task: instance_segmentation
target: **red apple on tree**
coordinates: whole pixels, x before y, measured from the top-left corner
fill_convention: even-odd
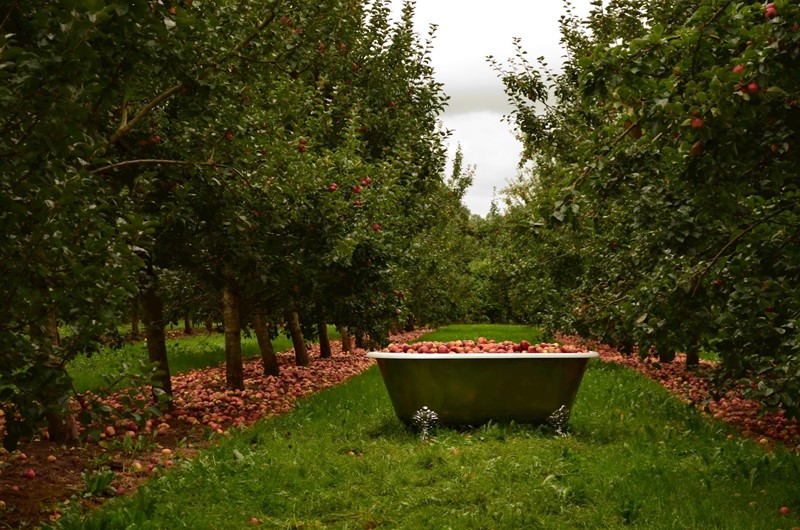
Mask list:
[[[745,71],[744,65],[740,64],[738,64],[733,67],[732,72],[738,74],[739,74]]]
[[[769,19],[775,17],[777,14],[777,9],[774,3],[769,3],[764,6],[765,8],[765,18]]]
[[[701,117],[697,116],[693,116],[691,120],[691,128],[695,129],[703,127],[704,123],[704,121]]]

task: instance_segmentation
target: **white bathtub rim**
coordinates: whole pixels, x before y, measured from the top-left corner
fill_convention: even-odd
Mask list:
[[[484,353],[419,353],[380,352],[372,351],[367,353],[367,358],[382,359],[397,359],[412,360],[437,359],[441,360],[448,359],[460,359],[464,360],[473,359],[585,359],[595,358],[599,357],[599,353],[593,351],[585,352],[563,353],[518,353],[514,352]]]

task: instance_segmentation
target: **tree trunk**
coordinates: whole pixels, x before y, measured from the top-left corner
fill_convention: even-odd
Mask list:
[[[686,366],[699,366],[699,352],[693,348],[686,352]]]
[[[227,280],[223,294],[223,324],[225,340],[226,364],[226,388],[234,390],[244,390],[243,366],[241,344],[241,328],[239,312],[239,296],[231,280]]]
[[[265,318],[263,311],[257,309],[253,314],[253,325],[260,351],[265,375],[280,376],[280,371],[278,361],[272,343],[268,325]]]
[[[415,317],[411,314],[409,314],[406,320],[405,331],[408,332],[413,332],[415,329]]]
[[[320,358],[329,358],[332,356],[332,352],[326,323],[323,319],[318,322],[318,331],[320,346]]]
[[[206,319],[205,323],[205,327],[207,334],[211,334],[213,331],[213,327],[214,323],[212,319],[210,317]]]
[[[43,400],[45,404],[45,416],[48,426],[48,436],[51,441],[59,443],[69,443],[77,441],[79,437],[77,426],[74,416],[62,406],[62,396],[57,389],[62,387],[56,384],[52,384],[42,389]],[[31,325],[30,334],[32,338],[38,338],[43,341],[48,341],[56,348],[60,346],[60,337],[58,331],[55,309],[50,308],[46,316],[40,323]],[[54,375],[55,379],[68,377],[63,366],[58,366]]]
[[[345,326],[341,326],[340,331],[342,346],[342,351],[348,353],[352,353],[352,340],[347,327]]]
[[[142,322],[145,327],[145,333],[149,362],[158,363],[161,373],[155,376],[155,381],[167,395],[172,395],[171,379],[166,348],[165,324],[163,312],[163,304],[157,289],[155,275],[152,270],[147,272],[151,281],[141,294],[141,312]]]
[[[131,339],[136,341],[139,337],[140,330],[139,329],[139,305],[138,300],[134,300],[131,307]]]
[[[285,316],[292,340],[295,353],[295,361],[297,366],[308,366],[310,363],[308,353],[304,341],[300,325],[299,316],[295,310],[290,312],[287,312]]]
[[[356,348],[363,349],[366,347],[364,333],[362,329],[358,327],[356,327],[353,334]]]
[[[193,329],[191,319],[189,315],[185,313],[184,318],[184,334],[187,335],[191,335],[193,331]]]

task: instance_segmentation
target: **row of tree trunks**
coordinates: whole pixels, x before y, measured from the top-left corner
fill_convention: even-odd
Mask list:
[[[152,268],[148,270],[149,282],[140,294],[141,320],[145,327],[149,360],[160,365],[161,372],[155,380],[168,395],[172,395],[172,389],[166,347],[165,323],[162,302],[158,292],[155,274]],[[244,389],[243,360],[241,342],[241,299],[235,281],[228,279],[223,290],[223,325],[225,341],[226,363],[226,386],[230,389]],[[253,325],[261,354],[263,364],[264,374],[278,376],[280,371],[265,315],[262,309],[256,309],[253,313]],[[308,366],[310,362],[309,354],[303,337],[298,312],[292,311],[285,314],[286,324],[291,337],[295,353],[295,363],[299,366]],[[317,324],[322,358],[332,357],[332,350],[325,320],[321,320]],[[345,326],[342,330],[343,351],[352,352],[352,339]],[[186,315],[184,319],[184,333],[191,334],[191,319]],[[132,323],[138,330],[139,311],[137,306],[132,313]]]

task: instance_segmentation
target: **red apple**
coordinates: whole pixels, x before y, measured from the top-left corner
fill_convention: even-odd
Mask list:
[[[225,132],[224,139],[227,141],[232,141],[234,137],[234,135],[232,131],[229,130]]]
[[[365,177],[360,180],[362,185],[368,185],[372,182],[371,181],[370,177]]]
[[[765,18],[769,19],[774,17],[777,15],[777,11],[776,7],[774,3],[769,3],[764,6],[765,10]]]
[[[382,229],[381,225],[376,223],[372,225],[372,229],[375,231],[379,231]]]
[[[748,84],[747,87],[748,92],[752,94],[759,92],[760,88],[757,82],[753,81]]]
[[[352,191],[356,193],[360,193],[362,191],[362,187],[358,185],[355,185],[351,187]]]
[[[742,64],[738,64],[733,67],[732,72],[738,74],[744,72],[745,69],[743,65]]]
[[[26,469],[22,474],[23,477],[30,479],[34,479],[36,476],[35,470],[31,469]]]
[[[779,509],[779,513],[782,515],[786,515],[790,513],[790,509],[788,507],[784,506]]]

